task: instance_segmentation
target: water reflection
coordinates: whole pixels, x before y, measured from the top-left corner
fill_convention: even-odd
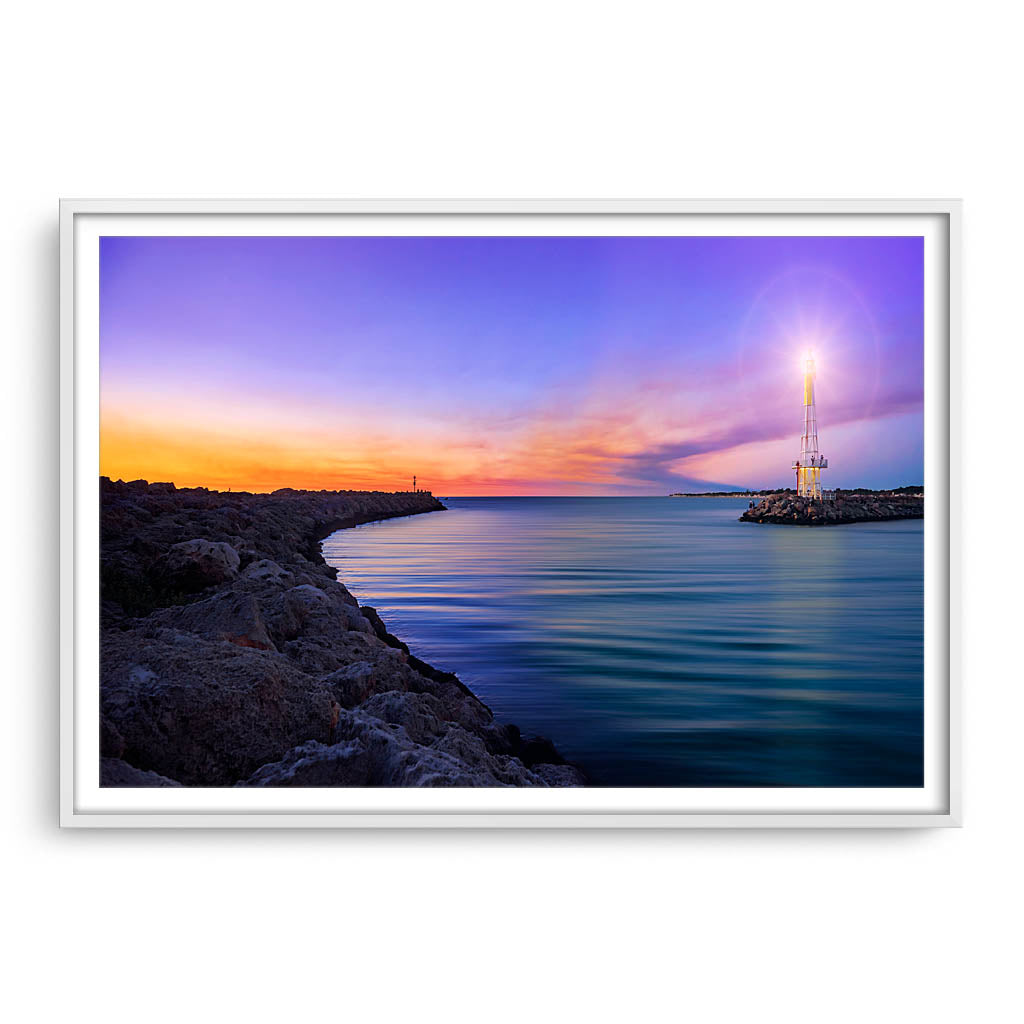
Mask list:
[[[378,608],[390,628],[428,662],[457,672],[503,719],[551,737],[566,755],[583,766],[597,784],[628,786],[916,786],[922,783],[923,637],[923,523],[914,521],[815,529],[760,527],[735,521],[746,502],[734,499],[453,498],[449,511],[339,531],[324,543],[325,556],[359,599]]]

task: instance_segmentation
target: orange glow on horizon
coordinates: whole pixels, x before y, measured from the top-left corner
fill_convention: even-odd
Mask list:
[[[208,426],[188,426],[173,430],[116,414],[106,414],[101,427],[100,473],[113,479],[167,481],[179,486],[268,492],[283,487],[317,490],[407,490],[415,472],[424,487],[437,494],[524,495],[601,492],[604,487],[623,483],[623,459],[630,449],[624,437],[610,439],[605,429],[568,437],[553,424],[541,423],[515,434],[487,440],[420,436],[412,443],[408,435],[356,437],[345,431],[300,434],[283,430],[247,434]]]
[[[283,487],[316,490],[409,490],[414,472],[424,487],[439,495],[655,494],[736,486],[786,486],[793,438],[789,393],[771,402],[749,400],[722,411],[700,377],[700,384],[680,389],[678,379],[620,375],[590,379],[587,392],[569,403],[556,394],[515,411],[467,412],[408,407],[385,413],[350,402],[325,403],[266,400],[263,395],[240,394],[219,402],[206,395],[142,399],[106,388],[101,406],[100,473],[113,479],[167,481],[179,486],[268,492]],[[860,403],[838,410],[833,402],[829,449],[851,474],[857,473],[857,452],[866,451]]]

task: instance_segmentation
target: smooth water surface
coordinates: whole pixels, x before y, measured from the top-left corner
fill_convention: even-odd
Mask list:
[[[458,498],[447,500],[448,511],[385,521],[335,533],[323,544],[325,557],[358,599],[377,608],[388,627],[425,661],[456,673],[504,720],[551,738],[565,756],[585,769],[594,784],[614,786],[920,786],[923,770],[923,522],[919,520],[822,528],[780,527],[737,522],[746,499],[666,498]]]

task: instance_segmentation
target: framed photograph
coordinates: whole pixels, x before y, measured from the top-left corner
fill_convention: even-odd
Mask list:
[[[61,825],[79,827],[906,827],[960,824],[957,406],[960,206],[958,201],[64,201],[61,205]]]

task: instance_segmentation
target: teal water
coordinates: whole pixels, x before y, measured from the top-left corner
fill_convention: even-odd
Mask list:
[[[457,673],[503,720],[548,737],[599,786],[920,786],[923,773],[923,522],[919,520],[822,528],[777,527],[737,522],[747,500],[665,498],[455,498],[447,510],[338,531],[323,543],[325,557],[359,601],[377,607],[389,629],[428,663]]]

